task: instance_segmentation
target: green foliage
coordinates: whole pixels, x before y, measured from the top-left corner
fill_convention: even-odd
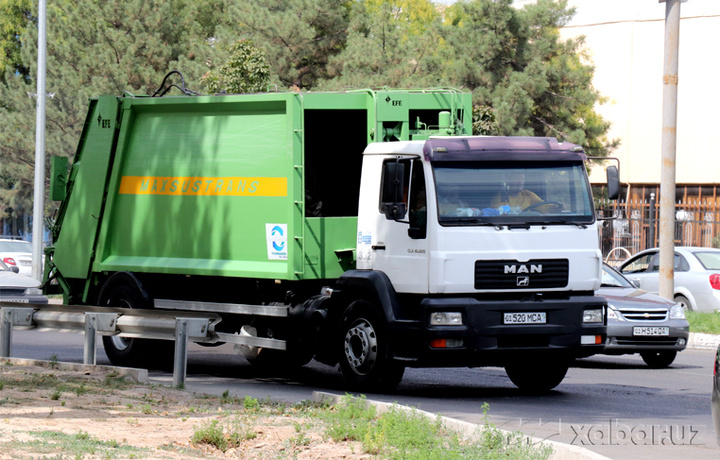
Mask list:
[[[368,424],[376,418],[376,412],[375,407],[367,404],[365,397],[355,398],[349,395],[345,395],[335,409],[326,414],[326,419],[329,424],[327,431],[328,436],[336,442],[350,440],[357,441],[361,441],[366,438]]]
[[[22,446],[23,451],[29,454],[49,454],[57,452],[63,452],[62,458],[83,458],[88,455],[97,458],[111,458],[115,457],[126,458],[142,458],[148,455],[148,450],[121,444],[117,440],[103,441],[97,439],[87,433],[81,431],[73,435],[55,431],[41,431],[28,434],[36,438],[29,441],[16,441],[3,444],[3,450],[8,449],[18,450]]]
[[[474,106],[472,120],[473,120],[472,133],[475,135],[491,135],[497,132],[498,130],[497,122],[495,117],[495,113],[491,107],[487,106]]]
[[[441,57],[439,53],[440,36],[438,32],[440,25],[440,16],[429,0],[410,0],[389,2],[376,0],[365,0],[354,3],[348,32],[347,43],[342,52],[330,59],[329,66],[329,80],[322,83],[321,87],[330,89],[368,87],[418,87],[439,86],[446,82],[443,77]]]
[[[408,412],[396,406],[391,407],[379,416],[376,412],[374,406],[369,406],[363,397],[355,398],[346,395],[334,409],[323,416],[327,423],[326,434],[336,442],[347,441],[358,441],[362,443],[364,452],[384,458],[403,460],[448,459],[500,459],[504,458],[523,459],[547,459],[552,450],[547,447],[529,445],[524,435],[517,433],[508,434],[497,429],[487,419],[487,404],[484,408],[486,420],[477,442],[463,439],[456,433],[446,429],[439,418],[434,420],[413,410]]]
[[[21,37],[23,36],[28,25],[32,23],[31,10],[32,1],[28,0],[0,0],[0,82],[5,82],[5,74],[9,71],[27,77],[29,71],[27,67],[23,65],[20,53],[21,51]]]
[[[212,446],[224,452],[232,448],[238,447],[244,440],[253,439],[257,435],[251,430],[247,429],[243,429],[242,424],[239,420],[232,420],[224,423],[219,420],[211,420],[202,424],[199,428],[195,428],[191,440],[195,445],[204,444]]]
[[[594,70],[583,52],[584,40],[561,40],[558,29],[567,23],[574,13],[565,0],[540,0],[521,9],[514,8],[511,0],[475,0],[458,4],[449,11],[443,33],[450,54],[447,67],[451,80],[460,86],[473,90],[474,104],[493,108],[498,134],[511,135],[550,136],[582,145],[590,155],[608,154],[619,143],[605,138],[610,125],[595,112],[595,103],[604,101],[591,83]]]
[[[720,248],[720,235],[716,235],[716,236],[712,238],[711,245],[711,247],[716,248]]]
[[[269,79],[269,68],[263,51],[255,47],[251,40],[239,40],[231,47],[229,60],[219,68],[208,72],[203,78],[203,82],[210,93],[246,93],[259,92],[266,89]]]
[[[693,332],[713,334],[720,334],[720,313],[714,312],[708,312],[686,311],[686,318],[690,326],[690,331]]]
[[[236,18],[239,22],[238,34],[252,39],[264,49],[273,74],[277,75],[282,85],[301,89],[314,87],[317,81],[327,77],[328,59],[341,51],[345,45],[347,26],[349,20],[351,0],[265,0],[261,2],[254,0],[241,0],[237,3]]]
[[[245,410],[250,412],[257,411],[259,410],[260,406],[260,404],[258,400],[249,396],[246,395],[243,401],[243,406]]]

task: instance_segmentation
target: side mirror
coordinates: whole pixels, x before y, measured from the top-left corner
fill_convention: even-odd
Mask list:
[[[398,162],[388,162],[384,164],[383,171],[381,195],[381,210],[388,220],[399,220],[405,218],[407,211],[407,206],[403,198],[405,186],[405,164]]]
[[[617,166],[608,166],[606,170],[607,179],[608,197],[609,199],[614,200],[618,198],[620,191],[620,187],[619,174]]]
[[[51,164],[50,187],[49,196],[52,201],[64,201],[66,197],[66,193],[68,170],[68,157],[63,157],[55,156],[51,158]]]
[[[19,273],[19,267],[15,266],[10,266],[10,270],[14,273]]]

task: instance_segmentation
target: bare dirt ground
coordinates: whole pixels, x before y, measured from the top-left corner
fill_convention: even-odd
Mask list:
[[[363,453],[361,444],[353,442],[334,442],[326,436],[322,420],[313,417],[312,411],[303,411],[289,406],[262,404],[256,406],[257,402],[193,394],[189,392],[131,382],[107,370],[80,371],[63,369],[61,364],[48,368],[0,361],[0,459],[51,458],[146,458],[169,459],[204,458],[287,459],[364,459],[373,457]],[[197,441],[200,433],[207,433],[208,442]],[[228,445],[221,449],[216,446],[223,442]],[[222,439],[212,438],[219,432]]]

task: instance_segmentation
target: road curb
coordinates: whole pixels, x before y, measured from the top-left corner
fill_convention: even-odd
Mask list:
[[[4,362],[18,365],[37,366],[51,369],[79,371],[89,374],[95,371],[113,372],[120,377],[124,377],[139,383],[149,384],[149,378],[147,369],[130,368],[104,365],[90,365],[73,363],[59,362],[55,362],[44,360],[38,360],[18,358],[0,358],[0,362]]]
[[[455,419],[424,411],[414,408],[393,403],[389,403],[365,399],[366,403],[375,407],[380,414],[394,407],[409,413],[420,414],[432,420],[440,419],[445,427],[456,432],[469,439],[477,438],[482,432],[484,426]],[[596,453],[581,447],[562,443],[555,441],[526,436],[527,442],[533,445],[543,444],[551,446],[553,451],[549,458],[551,460],[611,460],[607,457]],[[330,393],[313,391],[313,401],[335,404],[339,403],[344,396]],[[504,433],[511,434],[505,430],[499,430]]]
[[[691,332],[689,336],[687,348],[702,349],[716,349],[720,344],[720,335],[713,334],[699,333],[693,333]]]

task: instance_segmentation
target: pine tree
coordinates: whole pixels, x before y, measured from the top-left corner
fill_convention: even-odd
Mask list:
[[[70,156],[74,153],[84,123],[89,98],[105,94],[152,94],[167,72],[181,65],[189,87],[200,88],[200,77],[210,69],[207,64],[216,53],[208,39],[215,30],[213,23],[220,24],[222,9],[210,8],[217,0],[197,2],[190,0],[130,0],[98,2],[91,0],[62,0],[47,4],[47,91],[55,96],[46,101],[46,155]],[[0,84],[0,118],[4,127],[0,132],[0,212],[11,207],[17,213],[31,214],[34,167],[35,100],[26,93],[35,91],[22,75],[8,72],[6,85]],[[27,27],[22,35],[21,59],[33,82],[36,78],[37,56],[37,27]],[[202,15],[197,8],[205,8]]]
[[[303,89],[313,88],[318,80],[326,77],[328,59],[340,52],[345,44],[350,11],[351,0],[265,0],[261,2],[254,0],[240,0],[238,4],[239,32],[242,38],[251,38],[256,45],[264,49],[273,74],[277,75],[282,86]]]
[[[619,143],[605,138],[610,125],[595,112],[595,104],[604,100],[592,86],[593,68],[584,56],[582,39],[562,40],[558,29],[566,24],[574,13],[565,0],[540,0],[521,9],[514,8],[511,0],[474,0],[456,5],[448,11],[448,21],[443,32],[450,54],[446,59],[452,79],[462,87],[473,90],[474,104],[493,108],[496,134],[516,135],[549,136],[583,145],[590,155],[608,154]]]

